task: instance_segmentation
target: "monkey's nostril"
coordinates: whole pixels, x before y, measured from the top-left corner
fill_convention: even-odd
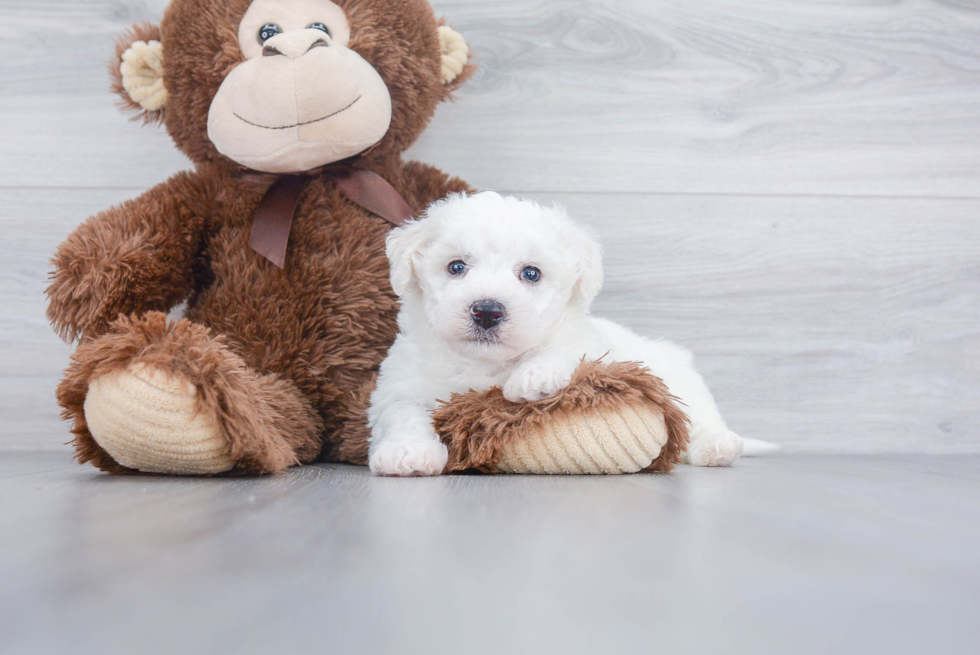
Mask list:
[[[474,323],[486,331],[498,325],[503,319],[506,313],[503,305],[497,301],[491,300],[485,300],[475,303],[471,308],[471,317]]]
[[[329,44],[326,40],[320,39],[313,43],[309,48],[308,52],[315,48],[324,47],[329,47]]]
[[[272,46],[267,45],[263,49],[263,56],[265,57],[283,55],[280,51]]]

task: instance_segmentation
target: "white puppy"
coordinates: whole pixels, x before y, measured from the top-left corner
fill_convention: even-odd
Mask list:
[[[398,336],[383,363],[368,415],[371,435],[368,465],[376,474],[401,476],[441,474],[447,460],[447,450],[434,431],[429,413],[455,392],[502,387],[505,397],[514,402],[539,400],[564,388],[582,358],[641,362],[664,381],[671,392],[683,402],[692,427],[687,461],[698,466],[728,466],[742,454],[742,440],[726,426],[704,381],[695,370],[690,352],[669,342],[647,340],[612,322],[590,316],[589,309],[603,282],[601,250],[594,237],[569,219],[562,209],[543,207],[533,202],[486,192],[471,196],[454,195],[431,206],[422,219],[390,232],[387,243],[392,287],[401,300]]]

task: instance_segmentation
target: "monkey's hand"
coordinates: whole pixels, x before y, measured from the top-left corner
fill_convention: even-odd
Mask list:
[[[52,261],[54,267],[47,293],[49,300],[47,316],[59,335],[66,340],[97,336],[106,332],[109,326],[121,314],[148,311],[168,311],[188,295],[193,285],[193,263],[201,244],[206,203],[203,187],[193,174],[181,173],[137,198],[89,218],[62,243]]]

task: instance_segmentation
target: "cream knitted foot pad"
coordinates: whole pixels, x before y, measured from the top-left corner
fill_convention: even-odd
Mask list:
[[[576,474],[613,474],[672,470],[688,443],[687,419],[661,380],[635,362],[584,362],[576,372],[567,388],[551,397],[532,403],[509,403],[499,389],[456,395],[433,413],[433,424],[450,451],[446,472],[476,469],[491,473]]]
[[[133,364],[127,369],[96,378],[91,382],[84,405],[85,419],[96,442],[121,465],[144,472],[192,475],[216,474],[230,470],[235,465],[229,453],[229,445],[213,413],[201,407],[196,387],[155,367]]]
[[[502,450],[498,465],[499,471],[507,473],[562,474],[590,474],[635,473],[649,467],[658,456],[667,441],[668,433],[662,412],[654,405],[627,406],[616,412],[590,412],[556,413],[546,422],[530,429],[525,438],[511,441]]]

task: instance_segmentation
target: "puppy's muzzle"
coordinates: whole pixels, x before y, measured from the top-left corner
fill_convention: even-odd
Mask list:
[[[505,308],[502,304],[494,300],[481,300],[471,306],[470,311],[473,322],[479,327],[484,330],[489,330],[499,325],[506,315]]]

